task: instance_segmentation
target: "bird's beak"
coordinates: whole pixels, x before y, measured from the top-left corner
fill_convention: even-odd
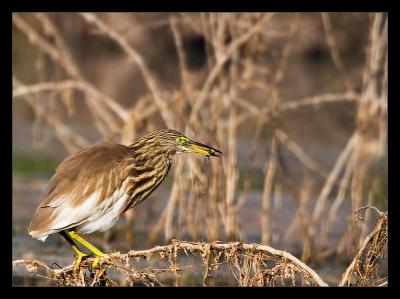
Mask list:
[[[218,157],[222,156],[222,152],[207,145],[202,144],[198,142],[193,141],[189,140],[184,146],[187,151],[190,152],[198,153],[207,156],[218,156]]]

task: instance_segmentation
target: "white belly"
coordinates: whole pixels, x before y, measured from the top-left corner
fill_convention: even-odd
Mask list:
[[[98,231],[103,231],[107,230],[113,226],[117,221],[121,213],[125,207],[129,198],[128,199],[128,195],[125,195],[120,198],[108,209],[100,214],[98,217],[90,219],[77,227],[76,229],[77,233],[88,234]]]

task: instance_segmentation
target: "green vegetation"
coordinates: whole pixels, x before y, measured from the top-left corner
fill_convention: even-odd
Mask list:
[[[387,170],[381,172],[381,176],[379,176],[378,181],[377,187],[375,192],[373,200],[373,204],[379,206],[382,210],[387,209],[388,193],[388,175]]]
[[[54,172],[57,166],[61,161],[60,159],[53,158],[36,155],[13,153],[13,174],[28,175],[40,175],[51,176]]]

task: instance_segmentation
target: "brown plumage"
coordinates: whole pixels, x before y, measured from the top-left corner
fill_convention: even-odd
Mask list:
[[[167,129],[150,133],[129,146],[117,144],[99,144],[83,150],[68,157],[58,166],[46,189],[42,193],[39,206],[28,230],[31,236],[44,241],[49,234],[71,230],[82,233],[89,233],[106,230],[113,226],[121,214],[129,208],[138,204],[148,197],[161,183],[167,175],[171,165],[171,157],[178,152],[196,152],[208,156],[219,156],[221,152],[203,144],[192,141],[180,133],[174,130]]]

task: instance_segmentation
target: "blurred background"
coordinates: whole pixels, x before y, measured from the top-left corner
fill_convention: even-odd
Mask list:
[[[167,127],[179,130],[189,137],[222,150],[224,158],[207,160],[197,155],[178,155],[166,180],[146,201],[126,213],[111,230],[87,237],[105,250],[145,249],[177,239],[201,241],[230,240],[261,243],[290,252],[314,268],[327,283],[337,284],[361,243],[372,229],[377,216],[367,211],[363,221],[355,222],[354,209],[371,204],[382,210],[387,210],[387,16],[379,13],[48,13],[13,13],[13,259],[34,258],[64,266],[73,262],[73,252],[58,235],[51,235],[44,244],[27,235],[27,228],[38,204],[39,196],[58,165],[66,156],[88,146],[102,142],[113,142],[127,145],[148,132]],[[48,281],[15,269],[13,279],[14,285],[47,285]],[[387,259],[377,275],[387,276]]]

